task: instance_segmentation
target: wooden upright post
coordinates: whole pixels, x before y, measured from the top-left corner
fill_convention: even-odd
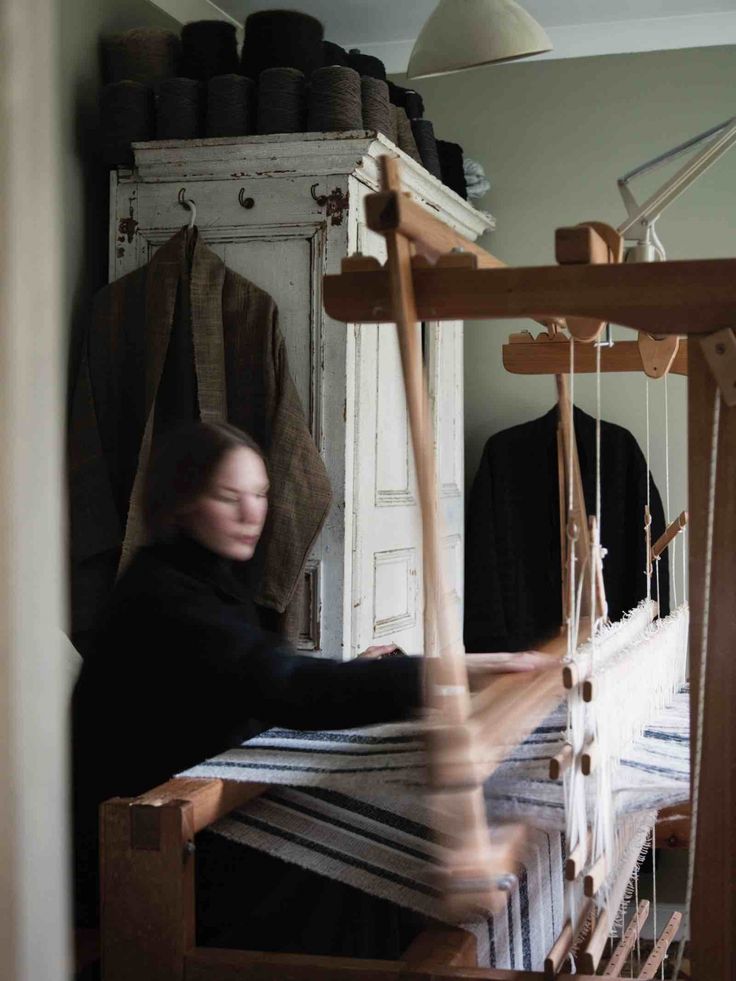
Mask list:
[[[101,808],[101,936],[103,979],[109,981],[184,981],[185,956],[195,945],[194,838],[194,805],[188,801],[171,801],[162,805],[140,804],[124,799],[112,799]]]
[[[706,700],[701,765],[691,925],[694,977],[700,981],[732,981],[736,976],[736,725],[733,718],[736,704],[736,624],[733,593],[736,576],[736,411],[721,401],[708,627],[708,655],[705,689]],[[699,672],[703,625],[709,477],[711,465],[711,442],[716,384],[705,362],[700,344],[691,338],[688,368],[690,550],[689,569],[691,621],[690,635],[691,739],[696,743]]]

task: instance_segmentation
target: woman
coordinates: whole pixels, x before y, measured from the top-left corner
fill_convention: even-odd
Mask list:
[[[255,732],[272,725],[304,729],[343,728],[406,718],[421,706],[421,658],[383,657],[391,648],[369,648],[360,658],[346,663],[297,655],[282,639],[260,628],[246,575],[264,525],[268,507],[268,475],[260,449],[248,436],[228,425],[195,424],[170,436],[152,462],[144,494],[144,513],[151,544],[139,550],[115,586],[95,650],[87,656],[73,696],[74,790],[77,908],[79,926],[95,923],[97,912],[97,810],[101,801],[113,796],[135,796],[169,779],[172,775],[243,741]],[[515,655],[508,659],[477,655],[482,670],[524,670],[540,666],[534,655]],[[224,857],[207,837],[202,846],[212,869],[233,864],[232,853]],[[208,884],[220,879],[220,871],[202,879],[200,894],[209,896]],[[200,909],[200,926],[206,930],[207,910]],[[265,879],[273,880],[273,868],[261,870]],[[251,882],[254,861],[274,861],[249,857]]]

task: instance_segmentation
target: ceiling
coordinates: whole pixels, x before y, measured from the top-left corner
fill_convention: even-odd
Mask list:
[[[547,31],[555,48],[543,58],[563,58],[736,43],[736,0],[522,0],[522,4]],[[436,5],[437,0],[153,0],[182,23],[193,19],[221,17],[242,25],[248,14],[257,10],[286,8],[304,11],[320,19],[325,27],[325,38],[347,47],[357,47],[382,59],[391,74],[405,71],[411,49],[420,29]]]

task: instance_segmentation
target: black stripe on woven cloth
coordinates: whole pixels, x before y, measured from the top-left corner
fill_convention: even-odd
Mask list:
[[[438,864],[438,860],[428,852],[413,848],[391,839],[383,835],[368,830],[356,824],[325,813],[314,808],[307,807],[286,797],[273,795],[270,799],[273,803],[297,813],[309,816],[318,820],[323,824],[344,830],[368,840],[384,846],[392,850],[434,865]]]
[[[643,738],[647,739],[649,738],[669,742],[677,742],[685,744],[689,743],[690,739],[689,732],[685,734],[655,729],[645,729],[643,733]]]
[[[679,771],[671,767],[662,767],[631,760],[622,760],[621,765],[644,772],[666,776],[676,781],[681,782],[689,780],[689,771],[685,772]]]
[[[390,750],[385,748],[381,749],[339,749],[316,747],[293,747],[262,745],[253,744],[249,743],[240,748],[245,752],[255,751],[262,752],[282,753],[292,755],[301,753],[306,754],[339,756],[339,755],[356,757],[385,756],[415,753],[424,751],[424,747],[420,744]]]
[[[564,805],[563,802],[550,801],[546,800],[523,797],[511,794],[500,794],[494,793],[492,797],[490,798],[491,802],[505,800],[528,804],[538,807],[551,807],[557,809],[563,809]]]
[[[532,962],[529,909],[528,876],[527,869],[524,865],[520,866],[521,871],[518,877],[518,884],[521,919],[523,969],[530,971],[532,968]]]
[[[435,831],[429,826],[380,807],[375,804],[365,802],[333,790],[309,787],[310,788],[299,788],[298,793],[314,797],[347,810],[351,810],[360,815],[424,841],[431,840]]]
[[[261,740],[268,738],[274,738],[304,741],[307,737],[309,741],[348,743],[371,745],[379,745],[387,743],[393,743],[404,744],[410,742],[419,742],[418,734],[401,736],[373,736],[352,732],[329,731],[319,732],[311,732],[305,738],[305,733],[301,731],[276,729],[272,729],[254,738]]]
[[[367,872],[377,877],[416,892],[438,899],[442,895],[438,889],[381,868],[365,861],[339,852],[327,846],[309,839],[304,838],[297,834],[274,827],[265,822],[251,816],[235,811],[229,817],[244,825],[253,827],[274,837],[279,837],[293,844],[300,845],[308,850],[336,860],[344,864]]]
[[[495,927],[494,920],[492,917],[487,920],[489,941],[489,963],[491,967],[495,967],[496,961],[495,936]]]
[[[215,768],[222,767],[246,770],[268,770],[288,772],[319,773],[326,775],[345,774],[354,774],[374,772],[391,772],[417,769],[417,765],[407,765],[384,767],[332,768],[312,767],[301,765],[273,764],[248,762],[244,763],[214,759],[198,764],[202,767]]]
[[[513,898],[510,893],[507,898],[507,903],[506,907],[507,919],[508,943],[509,955],[509,965],[514,970],[517,966],[515,956],[515,943],[513,917]]]
[[[561,924],[558,931],[554,898],[555,893],[554,886],[554,879],[552,866],[551,847],[551,834],[545,833],[547,841],[549,876],[551,904],[552,920],[552,930],[555,937],[561,932]]]

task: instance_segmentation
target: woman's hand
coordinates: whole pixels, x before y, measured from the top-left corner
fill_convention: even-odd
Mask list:
[[[555,666],[559,666],[560,662],[557,656],[536,651],[528,651],[515,653],[500,652],[496,653],[472,653],[466,654],[466,664],[469,677],[474,678],[492,674],[524,672],[549,668]]]
[[[384,645],[374,645],[369,647],[364,651],[357,655],[358,658],[379,659],[390,655],[396,652],[401,652],[401,649],[395,643],[391,643]]]

